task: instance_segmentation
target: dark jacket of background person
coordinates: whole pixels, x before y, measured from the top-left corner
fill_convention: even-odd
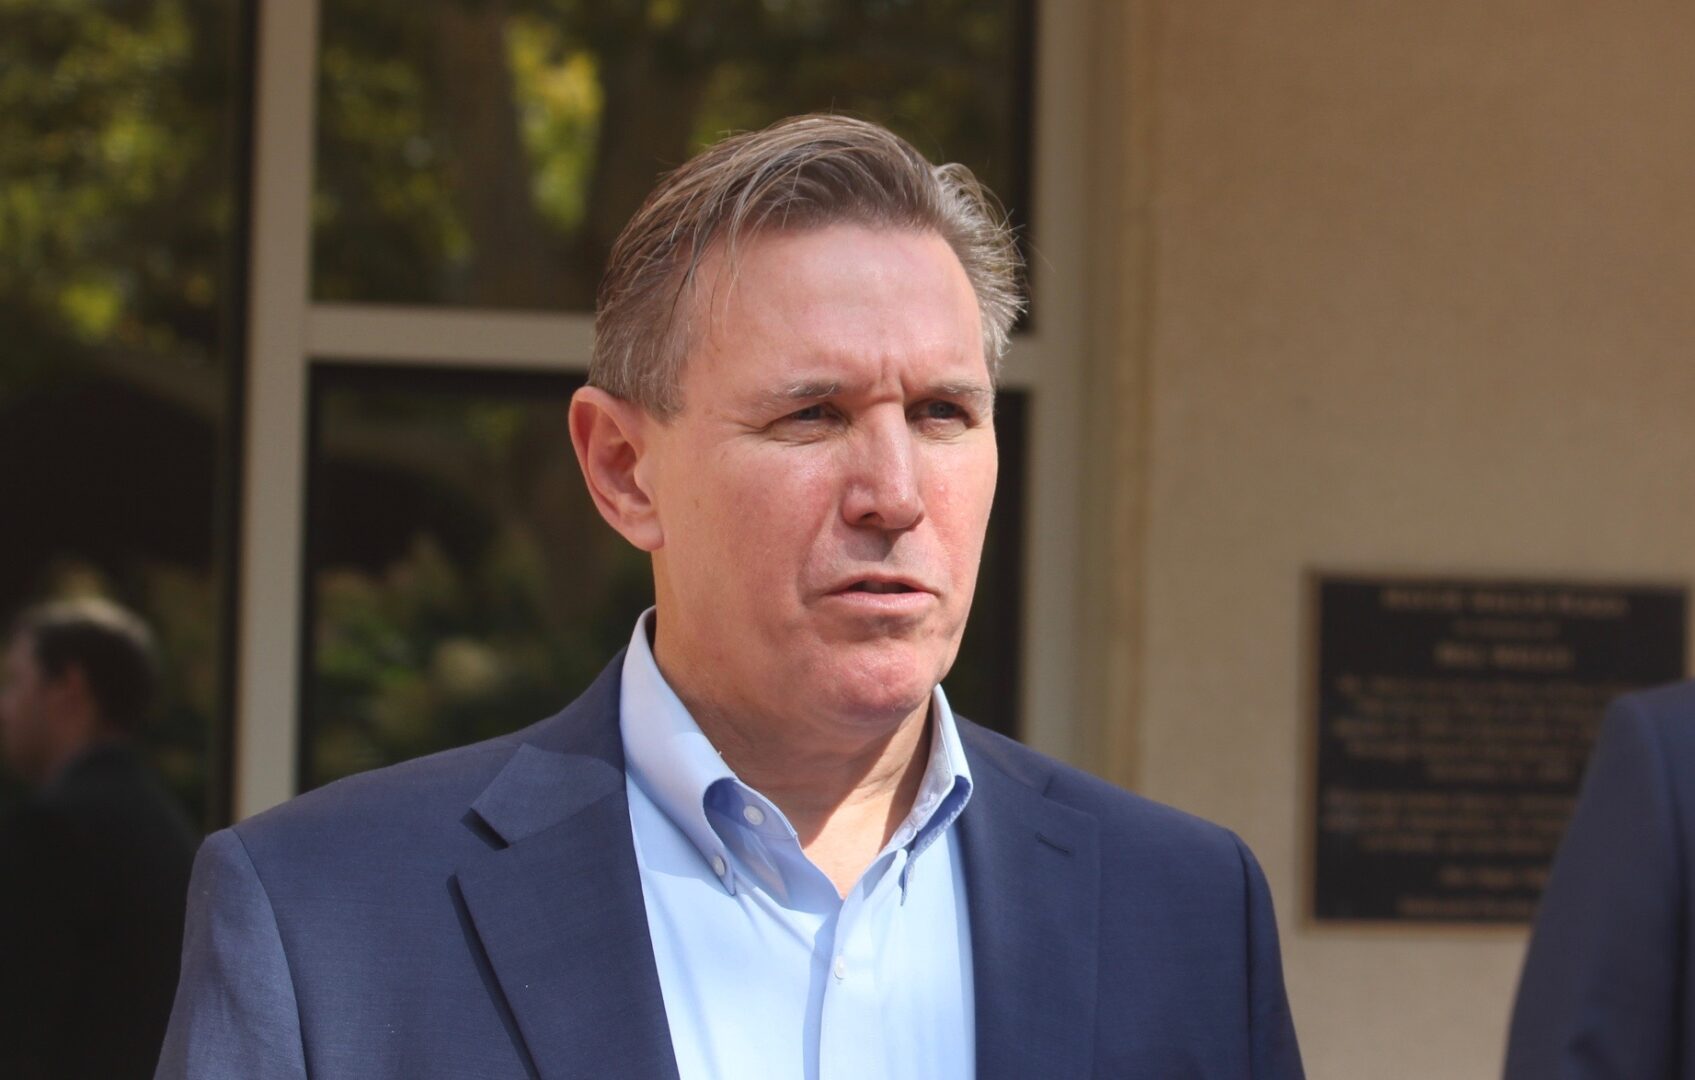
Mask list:
[[[151,631],[135,614],[103,599],[85,598],[48,602],[22,613],[6,646],[0,678],[0,744],[7,768],[33,792],[0,823],[0,1078],[97,1077],[107,1080],[148,1076],[157,1057],[178,975],[186,887],[197,839],[183,813],[144,764],[135,745],[157,690],[158,664]]]
[[[1695,830],[1695,682],[1623,697],[1611,708],[1587,772],[1579,804],[1561,846],[1538,913],[1513,1016],[1505,1071],[1508,1080],[1655,1080],[1695,1077],[1695,998],[1689,993],[1695,968],[1695,944],[1690,933]]]
[[[0,1076],[16,1080],[40,1077],[150,1077],[169,1015],[177,977],[187,885],[197,838],[184,815],[127,743],[109,743],[87,751],[0,823]]]

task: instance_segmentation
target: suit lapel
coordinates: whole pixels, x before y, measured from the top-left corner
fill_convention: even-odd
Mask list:
[[[1090,1074],[1094,1049],[1099,895],[1098,830],[1093,818],[1046,798],[1036,785],[1046,778],[1024,776],[982,730],[962,724],[975,791],[959,822],[967,886],[974,973],[977,1075],[980,1080],[1014,1080],[1035,1076],[1062,1080]]]
[[[617,721],[621,653],[591,689],[561,715],[526,734],[511,760],[471,810],[502,842],[460,868],[456,879],[470,919],[539,1075],[545,1080],[613,1076],[678,1077],[632,842]],[[974,976],[978,1080],[1086,1077],[1093,1059],[1099,899],[1098,834],[1093,818],[1043,796],[1046,776],[1027,775],[1025,764],[972,724],[961,722],[975,793],[958,822],[967,884]]]
[[[547,1080],[612,1076],[677,1077],[677,1071],[647,924],[639,873],[632,842],[617,724],[617,687],[622,655],[590,690],[561,716],[535,730],[475,803],[472,810],[507,846],[490,849],[459,869],[456,880],[475,931],[539,1075]]]

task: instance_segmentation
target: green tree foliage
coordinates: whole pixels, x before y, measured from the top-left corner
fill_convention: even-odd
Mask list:
[[[228,243],[233,207],[234,21],[228,3],[168,1],[0,0],[0,307],[9,333],[0,396],[22,393],[39,380],[80,376],[75,364],[106,363],[127,371],[174,365],[180,372],[218,364],[221,293],[231,265]],[[162,376],[181,396],[216,397],[186,390],[189,378]]]
[[[362,371],[330,376],[318,399],[318,445],[313,472],[313,667],[308,689],[310,783],[506,732],[549,715],[584,689],[627,638],[636,613],[652,601],[647,560],[601,523],[580,481],[563,421],[566,402],[580,380],[567,376],[486,375],[464,378],[452,373]]]
[[[814,110],[843,111],[885,122],[937,157],[966,162],[1016,210],[1024,194],[1028,3],[1023,0],[435,0],[334,0],[325,7],[314,290],[321,298],[587,309],[609,244],[658,176],[727,131],[758,127],[783,116]]]
[[[48,595],[98,591],[135,607],[155,624],[165,652],[166,694],[151,748],[179,792],[196,811],[206,807],[208,740],[220,696],[222,575],[217,571],[218,475],[228,413],[228,307],[234,296],[237,129],[240,4],[213,0],[0,0],[0,327],[0,504],[5,507],[8,557],[0,567],[0,610],[11,611]]]

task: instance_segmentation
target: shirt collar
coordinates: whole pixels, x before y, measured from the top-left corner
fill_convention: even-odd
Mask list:
[[[709,789],[719,781],[736,781],[733,773],[660,673],[650,647],[648,629],[655,609],[649,607],[636,622],[621,672],[620,730],[625,752],[626,770],[661,811],[686,836],[720,877],[729,853],[708,822],[705,799]]]
[[[909,875],[912,863],[961,813],[970,796],[972,784],[969,768],[951,707],[941,686],[937,684],[932,693],[931,718],[933,722],[928,761],[912,809],[890,840],[888,850],[912,844],[912,856],[906,871]]]
[[[663,677],[649,645],[649,629],[655,610],[649,607],[636,622],[621,672],[620,727],[628,773],[660,810],[686,836],[719,878],[733,891],[727,847],[707,816],[711,790],[731,785],[763,803],[768,802],[737,778]],[[932,692],[930,756],[912,809],[884,851],[912,845],[908,866],[957,818],[970,796],[972,781],[954,715],[939,684]]]

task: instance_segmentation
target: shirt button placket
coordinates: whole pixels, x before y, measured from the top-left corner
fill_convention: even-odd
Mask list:
[[[821,1023],[819,1080],[858,1080],[866,1076],[882,1076],[887,1066],[882,1054],[883,1041],[878,1027],[877,990],[874,969],[875,948],[865,938],[872,926],[867,921],[869,899],[860,887],[856,887],[844,901],[835,931],[829,977],[826,982]]]

